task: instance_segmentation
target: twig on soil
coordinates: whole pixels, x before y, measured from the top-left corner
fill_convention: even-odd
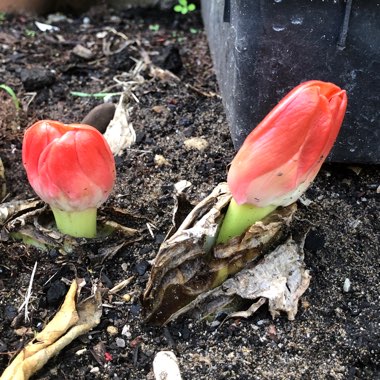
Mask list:
[[[220,95],[214,92],[210,91],[206,92],[190,84],[185,84],[185,87],[190,89],[206,97],[212,98],[213,97],[219,97],[220,99]]]
[[[37,265],[37,261],[36,261],[33,268],[27,292],[23,304],[19,307],[18,312],[20,312],[25,306],[25,322],[27,322],[29,321],[29,317],[28,306],[31,295],[31,292],[35,274],[36,273]]]
[[[145,63],[141,60],[136,59],[132,57],[131,58],[135,63],[135,65],[132,70],[127,73],[125,73],[121,75],[117,75],[113,77],[113,79],[118,85],[122,86],[123,90],[132,92],[132,91],[135,87],[133,86],[142,84],[145,80],[140,74],[145,68],[146,67]],[[126,77],[124,80],[124,76]],[[134,98],[137,99],[137,97]],[[137,102],[139,102],[138,99]]]
[[[147,227],[149,232],[153,239],[155,237],[153,231],[153,229],[158,230],[158,228],[151,223],[146,223]]]
[[[137,41],[129,39],[125,34],[117,31],[116,29],[112,28],[106,28],[107,31],[113,33],[113,34],[118,36],[125,41],[120,47],[114,50],[111,50],[111,45],[112,43],[106,40],[108,39],[104,38],[103,40],[103,44],[102,48],[104,55],[108,56],[111,55],[120,53],[122,51],[129,46]]]
[[[26,112],[27,112],[30,105],[34,100],[37,95],[37,92],[27,92],[29,93],[25,93],[25,97],[24,97],[22,102],[23,106],[23,111]]]
[[[122,281],[116,285],[111,289],[110,289],[108,293],[111,294],[115,294],[126,287],[127,286],[134,280],[134,276],[132,276]]]
[[[136,153],[141,153],[146,154],[144,153],[153,154],[153,151],[151,150],[136,149],[132,148],[128,148],[128,151]]]

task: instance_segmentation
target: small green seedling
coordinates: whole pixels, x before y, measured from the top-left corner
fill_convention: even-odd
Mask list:
[[[27,37],[34,38],[36,35],[36,31],[26,28],[25,30],[25,34]]]
[[[156,32],[159,31],[160,27],[160,25],[158,24],[152,24],[150,25],[149,26],[149,30],[152,31]]]
[[[4,20],[5,22],[6,17],[6,13],[2,12],[0,12],[0,25]]]
[[[178,4],[174,6],[174,10],[175,12],[180,13],[184,15],[188,13],[189,12],[193,11],[196,9],[196,5],[192,3],[188,4],[188,1],[186,0],[178,0]]]
[[[5,84],[0,84],[0,89],[4,90],[8,95],[10,95],[17,110],[21,109],[20,108],[20,103],[13,89],[7,85]]]

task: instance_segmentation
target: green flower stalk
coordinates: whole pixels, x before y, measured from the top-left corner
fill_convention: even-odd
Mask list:
[[[97,231],[96,225],[97,208],[106,201],[113,187],[115,180],[115,164],[113,155],[106,141],[100,132],[90,126],[82,124],[74,124],[66,125],[56,121],[43,120],[37,122],[27,129],[24,136],[22,153],[23,163],[27,173],[28,179],[32,187],[42,200],[49,204],[53,212],[58,230],[65,234],[77,237],[94,238]]]
[[[216,243],[225,243],[233,237],[242,235],[252,224],[262,219],[280,206],[287,206],[293,203],[304,193],[316,176],[330,151],[338,135],[345,114],[347,103],[346,92],[334,84],[320,81],[308,81],[298,86],[282,99],[278,104],[249,135],[233,160],[228,175],[227,181],[233,197],[225,216]]]

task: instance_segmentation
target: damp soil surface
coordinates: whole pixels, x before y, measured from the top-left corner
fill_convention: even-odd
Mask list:
[[[152,261],[171,227],[175,183],[185,180],[192,184],[185,192],[194,204],[202,199],[219,183],[226,180],[226,171],[234,153],[199,11],[183,16],[169,12],[141,10],[117,12],[99,6],[80,16],[22,16],[0,15],[0,82],[12,88],[20,102],[20,109],[5,90],[0,90],[0,156],[5,169],[6,192],[1,200],[1,204],[36,197],[26,178],[21,159],[22,138],[25,128],[40,119],[52,119],[68,123],[79,122],[96,106],[107,100],[116,104],[123,89],[139,62],[152,61],[156,68],[170,70],[176,77],[146,65],[141,68],[129,102],[129,119],[136,132],[136,142],[116,159],[117,181],[111,196],[98,213],[103,219],[112,218],[120,224],[138,230],[133,237],[98,240],[84,244],[82,250],[65,253],[58,248],[43,250],[13,239],[2,223],[0,244],[0,373],[13,357],[51,318],[59,307],[68,288],[67,282],[76,276],[85,279],[87,289],[96,285],[103,293],[103,312],[100,324],[91,332],[75,340],[42,368],[32,379],[153,379],[152,363],[156,353],[165,350],[173,351],[177,357],[183,379],[380,379],[380,327],[379,170],[373,166],[325,165],[299,205],[293,230],[305,225],[310,229],[305,244],[305,261],[312,277],[310,287],[302,297],[295,321],[288,321],[285,315],[272,320],[265,305],[250,319],[230,319],[221,324],[214,320],[196,321],[183,318],[164,327],[149,326],[143,322],[140,298],[148,279]],[[104,92],[115,94],[107,99],[101,97],[75,96],[73,92],[92,94]],[[114,294],[106,292],[122,281],[131,278],[127,286]],[[28,304],[29,318],[25,321],[25,310],[22,306],[31,283],[31,293]],[[56,26],[54,30],[42,31],[36,26],[35,21]],[[110,253],[104,255],[104,247],[119,247]],[[37,266],[33,282],[30,275],[36,262]]]

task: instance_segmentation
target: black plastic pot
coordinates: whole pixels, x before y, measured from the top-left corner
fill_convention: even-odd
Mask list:
[[[314,79],[330,81],[347,90],[349,101],[346,117],[338,139],[329,157],[329,161],[359,163],[380,163],[380,1],[374,0],[202,0],[202,12],[211,52],[230,127],[232,138],[236,149],[240,146],[247,135],[288,91],[303,81]]]

